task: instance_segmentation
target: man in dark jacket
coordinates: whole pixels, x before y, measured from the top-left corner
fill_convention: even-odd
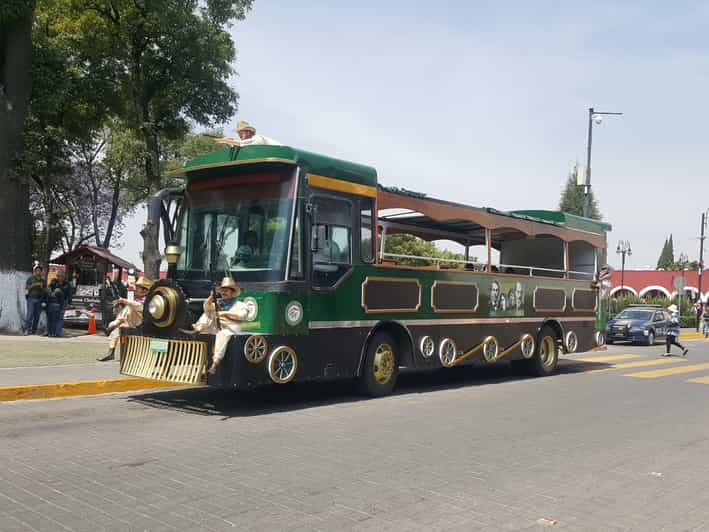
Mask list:
[[[48,312],[48,336],[61,337],[63,330],[63,324],[65,308],[71,301],[73,293],[73,289],[71,285],[67,280],[63,271],[59,271],[54,279],[50,284],[49,291]],[[53,319],[49,319],[50,313]]]
[[[26,288],[27,314],[25,324],[25,334],[34,334],[36,333],[43,302],[45,282],[43,275],[43,269],[39,266],[35,266],[33,270],[33,275],[28,278],[26,282]]]

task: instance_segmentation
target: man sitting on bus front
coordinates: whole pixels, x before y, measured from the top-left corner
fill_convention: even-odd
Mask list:
[[[202,333],[216,334],[214,353],[211,366],[208,370],[210,374],[214,374],[225,355],[228,344],[231,337],[241,332],[240,322],[247,318],[250,310],[248,305],[236,299],[242,290],[231,277],[224,277],[218,288],[220,299],[215,303],[211,294],[203,304],[204,312],[197,322],[192,326],[195,331]],[[218,307],[219,322],[217,325],[216,313]]]
[[[108,329],[110,331],[109,340],[109,348],[106,354],[97,358],[98,361],[107,361],[115,359],[115,349],[120,337],[120,329],[126,327],[137,327],[142,323],[143,315],[143,301],[153,282],[141,276],[136,283],[135,294],[133,301],[123,298],[119,298],[113,301],[113,305],[124,305],[115,319],[109,324]]]
[[[260,134],[256,134],[256,129],[247,122],[240,119],[237,124],[236,130],[239,136],[239,140],[228,137],[217,139],[216,143],[242,147],[253,145],[282,145],[280,142]]]

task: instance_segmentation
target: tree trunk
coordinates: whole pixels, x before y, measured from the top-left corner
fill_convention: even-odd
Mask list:
[[[0,226],[0,240],[3,246],[3,251],[0,255],[0,270],[31,270],[31,219],[29,209],[29,188],[26,181],[13,174],[12,169],[15,155],[22,149],[22,134],[31,88],[30,70],[32,49],[31,32],[33,15],[30,11],[25,17],[10,23],[0,22],[0,191],[0,211],[3,217],[3,222]]]
[[[143,130],[146,146],[145,166],[146,178],[149,194],[148,203],[150,200],[150,196],[160,188],[161,181],[159,167],[159,148],[157,134],[154,129],[154,125],[149,122],[149,112],[146,105],[143,110]],[[158,280],[161,261],[161,256],[159,248],[159,226],[160,220],[151,220],[149,216],[150,209],[148,207],[148,217],[146,223],[141,232],[144,242],[143,258],[145,275],[152,280]]]
[[[0,191],[0,210],[3,220],[0,226],[0,241],[3,247],[0,257],[0,330],[20,331],[25,310],[24,282],[31,267],[31,241],[32,227],[29,209],[29,188],[27,182],[12,173],[15,155],[23,148],[21,143],[24,121],[31,90],[31,78],[30,73],[32,49],[31,35],[34,6],[32,4],[25,14],[12,21],[0,20]]]

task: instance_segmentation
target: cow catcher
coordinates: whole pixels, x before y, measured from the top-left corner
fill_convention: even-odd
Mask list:
[[[385,395],[394,388],[400,367],[428,370],[466,365],[487,365],[507,361],[541,377],[555,372],[560,354],[591,349],[603,344],[603,336],[594,326],[599,306],[596,273],[604,261],[608,224],[553,211],[504,212],[453,203],[378,185],[376,169],[283,146],[250,146],[223,150],[190,162],[179,174],[185,181],[185,188],[164,190],[154,198],[149,212],[153,221],[161,219],[167,243],[168,278],[155,283],[145,299],[143,324],[121,333],[121,373],[169,381],[245,389],[269,383],[356,378],[363,394]],[[207,308],[205,302],[221,304],[214,288],[226,278],[238,282],[238,331],[229,335],[223,357],[214,365],[216,334],[194,326]],[[450,259],[388,253],[385,240],[396,234],[407,234],[431,241],[455,241],[466,249],[463,257]],[[484,256],[482,260],[471,257],[471,249]]]

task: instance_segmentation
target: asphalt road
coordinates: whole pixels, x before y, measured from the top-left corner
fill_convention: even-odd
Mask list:
[[[348,384],[287,386],[244,395],[201,389],[8,403],[0,404],[0,525],[1,531],[194,530],[550,530],[700,530],[709,527],[709,341],[689,341],[689,357],[659,357],[663,347],[612,346],[606,353],[578,355],[563,362],[559,375],[540,379],[525,378],[504,365],[486,370],[458,368],[433,374],[402,376],[396,395],[376,400],[360,400]]]

